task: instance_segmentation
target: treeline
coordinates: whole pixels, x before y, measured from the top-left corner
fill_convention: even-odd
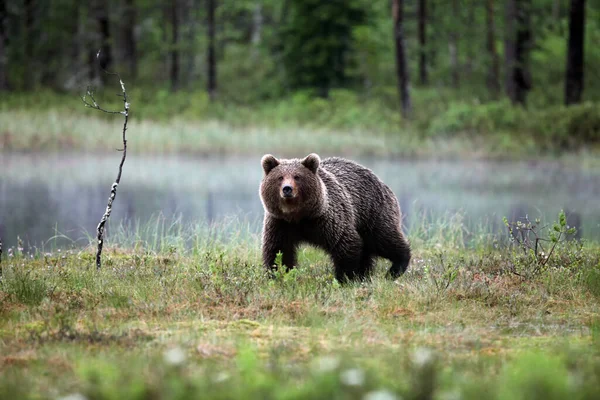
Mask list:
[[[70,0],[0,0],[0,91],[30,91],[40,87],[62,90],[78,89],[90,82],[100,86],[105,78],[102,69],[118,71],[130,82],[140,87],[167,88],[171,91],[206,90],[212,100],[222,98],[247,103],[276,98],[301,90],[326,98],[333,89],[345,88],[368,96],[388,95],[397,91],[404,115],[411,114],[411,93],[414,88],[453,89],[462,96],[487,101],[508,97],[512,103],[526,105],[531,91],[536,89],[547,104],[571,104],[600,98],[599,75],[600,51],[590,44],[600,39],[600,0],[254,0],[92,0],[85,2]]]

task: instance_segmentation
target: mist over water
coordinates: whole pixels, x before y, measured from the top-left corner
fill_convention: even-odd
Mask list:
[[[503,232],[502,216],[512,219],[528,216],[532,220],[538,217],[551,223],[562,208],[571,215],[570,221],[576,222],[583,238],[600,239],[600,172],[563,167],[557,162],[539,162],[534,164],[522,162],[436,161],[385,160],[370,158],[353,159],[372,169],[398,196],[405,218],[405,229],[410,236],[411,226],[422,221],[424,210],[431,221],[456,212],[463,212],[465,228],[472,230],[482,229],[492,232]],[[22,239],[25,246],[82,246],[88,244],[105,209],[111,185],[116,176],[120,153],[106,155],[76,154],[0,154],[0,232],[5,248],[17,245],[17,236]],[[258,193],[262,170],[260,164],[260,156],[195,158],[179,156],[158,157],[130,154],[127,159],[109,222],[108,239],[112,228],[119,226],[147,225],[161,214],[168,222],[179,216],[181,223],[218,223],[234,220],[256,232],[260,231],[263,212]]]

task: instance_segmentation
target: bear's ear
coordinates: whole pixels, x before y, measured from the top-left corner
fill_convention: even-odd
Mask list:
[[[274,168],[276,167],[281,163],[274,156],[270,154],[267,154],[262,157],[261,161],[262,167],[266,175],[267,174]]]
[[[301,161],[302,166],[303,165],[314,173],[316,173],[319,167],[321,161],[319,156],[315,153],[311,153],[305,158]]]

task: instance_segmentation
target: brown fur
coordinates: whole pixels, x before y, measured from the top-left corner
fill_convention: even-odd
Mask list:
[[[335,157],[322,160],[314,152],[303,159],[277,159],[268,153],[261,160],[264,173],[259,192],[265,212],[263,221],[262,244],[263,263],[270,272],[274,268],[276,254],[281,250],[283,263],[288,269],[295,268],[297,247],[304,242],[326,250],[332,258],[335,269],[335,277],[342,283],[348,278],[353,280],[366,278],[372,270],[375,257],[379,256],[393,261],[387,276],[394,279],[405,273],[411,257],[410,246],[401,229],[401,212],[396,196],[372,171],[352,161]],[[290,197],[284,197],[284,186],[289,186],[286,190]]]

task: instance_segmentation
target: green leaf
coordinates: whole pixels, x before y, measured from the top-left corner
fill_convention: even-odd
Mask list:
[[[277,265],[278,269],[281,269],[282,265],[282,253],[280,250],[276,255],[275,264]]]
[[[560,214],[559,212],[559,218],[561,228],[566,226],[566,216],[563,210],[561,210]]]
[[[555,224],[553,227],[554,231],[559,232],[561,231],[561,229],[559,225]]]

